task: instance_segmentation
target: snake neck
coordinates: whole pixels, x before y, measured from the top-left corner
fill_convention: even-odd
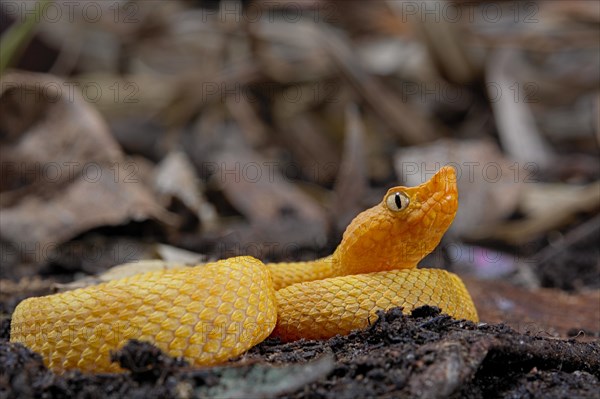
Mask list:
[[[293,284],[323,279],[340,275],[338,274],[340,269],[337,265],[337,261],[335,261],[333,255],[316,260],[305,262],[292,262],[270,263],[267,264],[271,274],[274,288],[278,290]]]
[[[331,256],[310,262],[279,263],[270,265],[274,286],[278,289],[294,283],[317,280],[332,277],[413,268],[427,255],[433,251],[452,222],[458,207],[458,197],[455,171],[450,167],[444,167],[428,181],[416,187],[405,187],[401,186],[390,188],[380,203],[356,216],[347,228],[339,245]]]

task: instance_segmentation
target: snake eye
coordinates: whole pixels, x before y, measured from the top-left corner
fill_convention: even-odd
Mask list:
[[[389,195],[386,200],[386,204],[389,209],[394,212],[401,211],[408,207],[410,201],[408,196],[401,192],[396,192]]]

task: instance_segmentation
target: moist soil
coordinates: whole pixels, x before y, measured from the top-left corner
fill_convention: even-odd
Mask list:
[[[600,385],[600,346],[598,342],[582,342],[521,334],[502,324],[491,325],[453,319],[440,313],[439,309],[426,306],[414,310],[411,315],[403,315],[399,307],[379,314],[379,318],[367,329],[321,341],[302,340],[290,343],[281,343],[274,339],[268,339],[242,356],[223,366],[199,369],[189,367],[182,359],[173,359],[148,343],[133,341],[112,356],[126,371],[120,374],[84,374],[74,371],[59,376],[46,369],[39,355],[20,345],[7,342],[6,331],[0,346],[0,397],[89,398],[103,397],[160,398],[228,397],[235,398],[385,398],[408,397],[433,398],[597,398]]]

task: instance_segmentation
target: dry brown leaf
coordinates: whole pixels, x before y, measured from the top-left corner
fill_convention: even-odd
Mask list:
[[[372,74],[384,76],[393,75],[397,75],[403,79],[410,82],[432,82],[440,79],[439,74],[432,63],[427,53],[427,49],[424,45],[417,41],[401,40],[396,37],[377,37],[363,40],[358,43],[357,51],[360,58],[366,69]]]
[[[381,117],[391,130],[397,134],[406,142],[412,144],[422,143],[437,137],[435,129],[429,121],[421,114],[419,110],[406,103],[393,91],[389,89],[378,80],[368,73],[352,50],[352,47],[347,38],[337,31],[321,25],[317,31],[311,33],[316,40],[320,41],[348,80],[371,107],[375,113]]]
[[[61,292],[81,288],[135,275],[154,271],[176,269],[197,265],[205,261],[206,257],[203,255],[164,244],[155,244],[154,249],[160,259],[142,259],[114,266],[97,275],[84,277],[69,283],[63,284],[53,284],[53,290]]]
[[[10,73],[2,78],[0,126],[6,134],[0,143],[0,156],[2,160],[2,217],[0,221],[0,238],[9,243],[22,258],[42,265],[59,245],[90,229],[107,225],[120,225],[130,221],[157,220],[168,223],[172,220],[156,202],[151,192],[142,184],[137,164],[125,158],[99,115],[76,90],[69,91],[65,82],[50,75],[23,73]]]
[[[63,284],[59,283],[53,284],[53,289],[58,292],[62,292],[82,288],[132,276],[137,274],[141,274],[154,271],[176,269],[186,267],[186,265],[175,262],[168,262],[161,260],[139,260],[141,261],[132,262],[114,266],[102,273],[96,276],[88,276],[81,278],[69,283]]]
[[[88,98],[94,101],[94,107],[109,121],[124,119],[138,118],[144,121],[156,116],[163,109],[167,106],[169,101],[174,95],[175,83],[181,78],[177,76],[164,76],[148,74],[127,75],[123,76],[117,74],[103,73],[91,73],[74,76],[72,82],[78,87],[89,88]],[[96,97],[95,93],[96,89],[104,94]]]
[[[524,219],[509,221],[493,226],[483,226],[472,233],[473,238],[482,239],[495,239],[518,245],[528,242],[552,230],[561,228],[573,220],[578,213],[594,212],[600,210],[600,181],[584,186],[579,186],[564,184],[532,184],[525,187],[520,207],[526,215]]]
[[[284,18],[274,18],[269,21],[248,24],[249,33],[256,40],[257,50],[254,54],[260,62],[264,73],[276,82],[303,82],[321,79],[330,74],[333,66],[330,59],[318,41],[314,40],[314,24],[303,20],[298,21],[292,24],[286,22]]]
[[[585,292],[574,295],[570,295],[556,289],[544,289],[528,290],[520,288],[505,282],[483,280],[463,277],[464,282],[472,296],[478,311],[481,321],[489,323],[506,323],[518,332],[547,336],[559,336],[566,338],[575,330],[587,331],[596,334],[600,333],[600,314],[598,310],[598,304],[600,300],[600,291]]]
[[[488,92],[494,112],[500,140],[506,152],[514,159],[522,163],[533,162],[543,169],[548,167],[554,158],[554,153],[539,131],[528,103],[530,99],[524,91],[524,84],[516,79],[514,72],[514,64],[521,54],[517,51],[503,48],[495,51],[490,58],[488,64],[487,84]]]
[[[210,169],[210,183],[221,190],[230,204],[250,221],[250,227],[235,225],[235,233],[218,239],[218,245],[227,246],[234,243],[240,250],[226,251],[228,256],[236,254],[246,254],[249,247],[255,245],[263,248],[263,243],[271,243],[279,248],[319,247],[325,244],[328,228],[327,219],[324,211],[318,203],[305,193],[279,170],[282,166],[279,162],[265,158],[249,148],[235,125],[221,127],[211,138],[204,136],[205,140],[212,140],[211,150],[206,152],[210,158],[203,161],[202,168],[206,171]],[[260,249],[250,254],[258,257],[265,258]]]
[[[283,142],[292,154],[302,175],[311,181],[320,184],[329,184],[333,182],[338,171],[339,159],[339,154],[335,145],[329,137],[323,131],[323,126],[318,123],[318,120],[308,113],[299,114],[278,123],[282,142]]]
[[[1,80],[0,105],[0,128],[6,135],[1,138],[0,155],[3,167],[2,179],[0,189],[5,195],[8,190],[22,189],[33,184],[35,190],[64,183],[94,167],[94,163],[121,162],[123,158],[120,150],[97,111],[90,107],[78,90],[60,79],[50,75],[14,72],[3,76]]]
[[[59,191],[48,192],[48,197],[28,196],[24,198],[15,206],[3,208],[0,223],[1,237],[14,245],[21,254],[27,258],[33,258],[42,264],[60,244],[86,231],[100,226],[124,224],[131,221],[141,222],[150,218],[168,223],[171,219],[163,208],[156,203],[150,191],[132,178],[131,182],[115,181],[113,171],[116,170],[125,175],[131,171],[120,166],[113,170],[114,165],[102,165],[97,171],[98,178],[81,177]]]
[[[296,233],[290,236],[303,237],[309,240],[325,236],[326,225],[324,212],[316,203],[293,184],[285,179],[275,167],[257,154],[248,151],[240,150],[236,152],[227,152],[218,157],[219,161],[219,168],[217,178],[227,198],[235,208],[248,218],[252,223],[274,231],[273,238],[277,237],[277,231],[282,227],[280,223],[282,219],[294,220]]]
[[[201,181],[196,174],[195,168],[191,163],[186,154],[180,151],[172,151],[166,157],[157,167],[155,171],[154,185],[155,191],[159,194],[161,203],[165,207],[169,207],[175,197],[184,205],[193,212],[193,213],[201,223],[202,229],[206,231],[214,229],[218,223],[216,211],[213,205],[208,202],[202,194],[203,186]]]
[[[343,232],[350,222],[364,208],[363,200],[368,188],[367,163],[365,149],[365,129],[362,121],[362,117],[356,104],[349,104],[346,109],[346,132],[342,162],[340,166],[334,190],[335,197],[334,202],[335,206],[332,207],[337,230]]]
[[[464,43],[464,39],[460,34],[460,25],[446,17],[438,18],[428,18],[426,13],[429,8],[422,9],[421,13],[409,14],[404,14],[406,3],[391,1],[390,6],[398,15],[398,22],[407,21],[413,26],[422,39],[428,50],[431,59],[442,74],[448,77],[451,82],[462,84],[472,82],[476,76],[477,71],[470,58]],[[428,7],[443,10],[446,5],[444,1],[430,1]]]

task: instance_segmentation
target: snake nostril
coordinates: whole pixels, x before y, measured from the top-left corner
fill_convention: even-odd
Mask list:
[[[283,205],[285,206],[282,206],[278,209],[279,215],[283,217],[288,217],[295,216],[298,214],[297,213],[296,209],[288,205]]]

